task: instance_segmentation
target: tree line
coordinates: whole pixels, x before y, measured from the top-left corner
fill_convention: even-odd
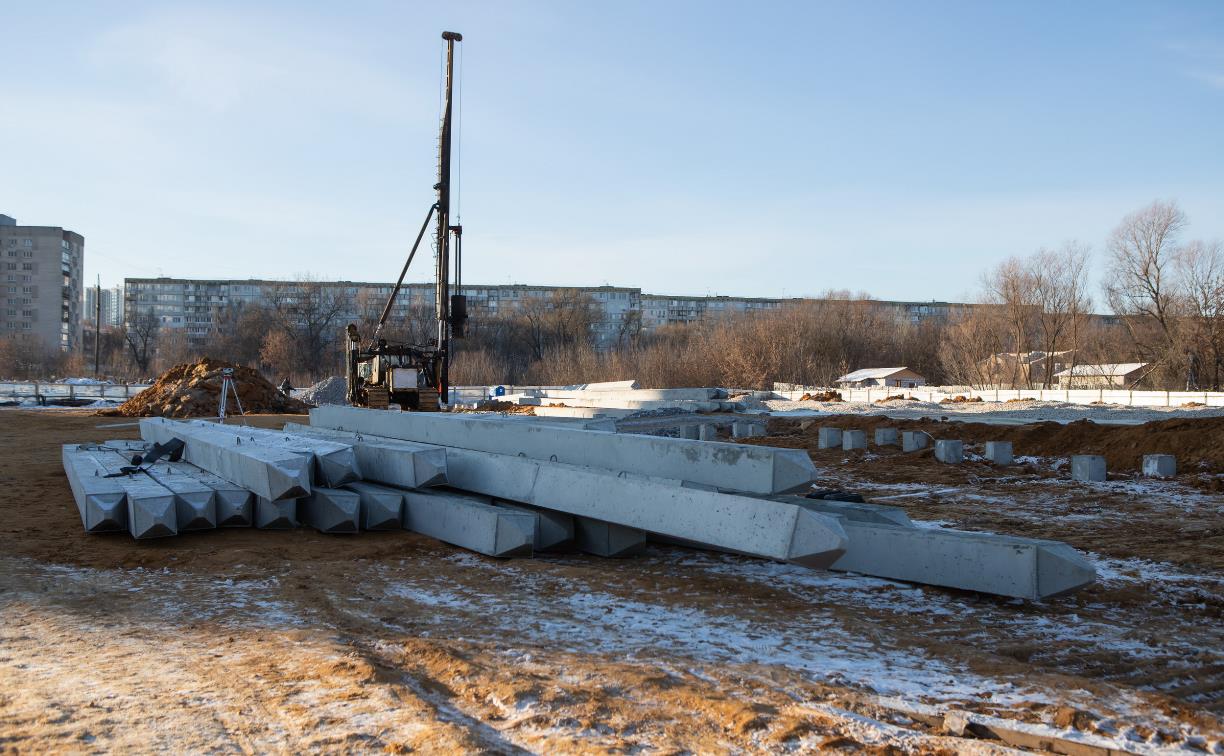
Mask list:
[[[1097,255],[1088,245],[1073,241],[1001,262],[982,276],[976,301],[946,317],[911,322],[864,294],[834,292],[767,311],[734,314],[645,331],[640,312],[631,311],[608,332],[596,333],[602,320],[600,304],[579,290],[556,290],[544,297],[522,299],[507,311],[473,314],[466,338],[456,341],[451,373],[454,384],[564,384],[633,377],[653,387],[708,385],[767,388],[775,381],[830,386],[838,376],[863,367],[909,366],[933,384],[1035,388],[1054,387],[1056,370],[1091,364],[1145,362],[1142,387],[1218,391],[1224,382],[1224,253],[1219,242],[1182,239],[1189,220],[1174,203],[1156,202],[1123,218]],[[231,305],[214,311],[208,337],[195,343],[179,328],[165,328],[151,311],[130,313],[124,326],[99,333],[99,373],[116,378],[146,379],[175,364],[208,355],[256,367],[277,382],[285,376],[296,386],[343,372],[343,330],[354,317],[360,333],[370,335],[385,303],[363,290],[353,299],[342,289],[307,280],[272,292],[264,305]],[[0,339],[0,375],[16,378],[90,374],[94,332],[88,328],[82,353],[66,356],[21,339]],[[432,303],[408,307],[405,317],[395,317],[381,335],[389,340],[426,344],[435,332]],[[1091,276],[1094,260],[1106,270],[1096,300]],[[1092,314],[1098,302],[1110,310],[1109,316]]]

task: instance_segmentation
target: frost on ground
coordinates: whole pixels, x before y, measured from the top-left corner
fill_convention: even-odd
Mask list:
[[[696,752],[885,749],[990,753],[999,749],[953,726],[968,717],[1135,752],[1224,752],[1224,589],[1217,535],[1223,519],[1219,497],[1186,481],[1115,480],[1094,487],[1056,479],[1044,457],[1002,472],[975,461],[954,467],[885,451],[859,457],[833,450],[815,458],[828,486],[856,490],[904,508],[920,525],[1060,538],[1092,556],[1102,579],[1074,595],[1033,603],[657,545],[638,558],[611,561],[572,553],[503,561],[480,557],[406,531],[331,537],[310,531],[217,530],[146,542],[84,534],[59,466],[59,443],[111,439],[123,433],[83,413],[13,412],[4,417],[14,432],[0,435],[0,454],[12,463],[0,475],[19,483],[0,490],[0,743],[17,751],[490,751],[497,752],[684,751]],[[251,420],[276,426],[283,417]]]

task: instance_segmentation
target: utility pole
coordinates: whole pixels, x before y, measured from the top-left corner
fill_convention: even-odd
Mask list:
[[[102,309],[101,304],[100,273],[96,278],[95,297],[95,340],[94,347],[95,379],[100,377],[99,357],[100,351],[100,327],[101,313]]]

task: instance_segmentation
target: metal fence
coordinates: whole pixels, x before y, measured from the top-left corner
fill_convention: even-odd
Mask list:
[[[88,403],[101,400],[125,401],[150,386],[146,384],[81,384],[32,381],[28,382],[0,382],[0,402],[19,402],[25,400],[32,400],[42,404],[65,404]]]
[[[960,396],[980,398],[984,401],[1006,402],[1013,400],[1036,400],[1088,405],[1093,404],[1110,404],[1139,407],[1177,407],[1190,404],[1224,407],[1224,392],[1151,391],[1118,389],[1035,389],[1031,390],[999,389],[960,389],[945,387],[898,388],[886,387],[854,389],[815,387],[798,387],[788,384],[780,391],[776,384],[774,393],[787,399],[798,400],[803,394],[831,390],[839,392],[845,401],[870,402],[885,399],[891,396],[902,396],[935,403]]]

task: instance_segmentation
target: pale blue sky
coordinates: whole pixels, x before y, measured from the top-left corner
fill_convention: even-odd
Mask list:
[[[1020,2],[723,3],[713,2],[352,2],[344,3],[2,2],[0,14],[0,210],[30,224],[63,225],[86,235],[87,275],[114,284],[125,276],[394,278],[431,200],[442,29],[463,32],[462,209],[468,282],[638,286],[659,293],[799,296],[838,287],[894,299],[958,299],[974,291],[981,271],[1001,259],[1075,237],[1099,250],[1120,216],[1157,198],[1177,200],[1191,217],[1191,237],[1224,238],[1224,3]],[[427,257],[409,279],[429,278]]]

